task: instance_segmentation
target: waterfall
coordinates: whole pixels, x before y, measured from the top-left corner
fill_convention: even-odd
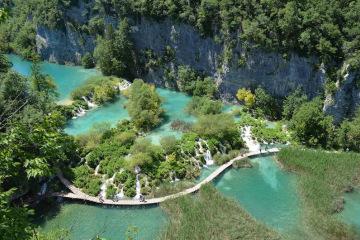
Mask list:
[[[72,118],[75,119],[76,119],[76,118],[84,116],[86,113],[86,112],[82,107],[78,107],[80,108],[76,109],[74,115],[76,115]]]
[[[213,161],[212,156],[210,150],[207,150],[204,155],[204,158],[206,162],[206,165],[209,166],[214,164],[214,159]]]
[[[98,175],[99,170],[100,168],[100,164],[98,164],[95,169],[95,170],[94,174],[97,175]]]
[[[140,199],[141,191],[141,185],[139,177],[140,179],[140,172],[141,170],[139,166],[137,166],[135,167],[136,179],[136,194],[134,198],[135,199]]]
[[[121,188],[120,193],[116,194],[116,198],[120,199],[124,198],[124,192],[123,188]]]
[[[106,196],[106,192],[107,188],[108,185],[113,183],[114,179],[116,174],[115,174],[110,178],[105,180],[101,186],[100,189],[100,193],[99,195],[103,197],[105,200]]]
[[[206,141],[202,139],[200,139],[196,142],[199,147],[199,149],[195,148],[195,152],[196,156],[200,156],[198,155],[203,154],[204,158],[206,162],[206,166],[209,166],[214,164],[214,160],[212,158],[211,151],[210,153],[209,147]],[[204,149],[203,144],[204,142],[206,146],[206,149]]]
[[[131,86],[131,83],[129,81],[125,80],[124,80],[120,83],[119,83],[118,87],[119,91],[123,91],[127,89]]]
[[[256,152],[260,151],[260,146],[259,142],[258,142],[252,138],[251,131],[251,127],[249,126],[245,126],[243,129],[242,137],[248,148],[250,152]]]
[[[45,181],[41,186],[40,191],[38,193],[39,196],[42,196],[46,193],[47,189],[47,184]]]
[[[100,192],[99,195],[104,198],[105,200],[106,196],[107,183],[105,180],[104,184],[103,182],[100,188]]]
[[[82,96],[82,98],[87,104],[89,108],[93,108],[97,107],[97,105],[89,100],[86,96]]]

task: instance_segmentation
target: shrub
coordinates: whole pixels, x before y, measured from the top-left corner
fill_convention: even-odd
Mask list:
[[[95,66],[95,61],[92,55],[90,54],[92,53],[86,53],[82,58],[82,63],[83,67],[87,69],[92,68],[96,67]]]
[[[115,197],[117,190],[113,185],[109,185],[106,190],[106,198],[109,199],[113,199]]]
[[[124,194],[128,197],[132,198],[136,196],[136,190],[135,186],[130,186],[132,187],[127,187],[124,192]]]
[[[223,105],[221,101],[211,100],[210,98],[204,97],[193,97],[186,107],[186,111],[191,114],[196,115],[200,115],[217,114],[221,113]]]
[[[161,99],[157,92],[156,93],[155,87],[145,83],[140,79],[136,79],[133,83],[129,90],[129,100],[127,104],[127,108],[134,125],[139,129],[148,131],[158,125],[161,121],[161,116],[163,112],[161,108]]]

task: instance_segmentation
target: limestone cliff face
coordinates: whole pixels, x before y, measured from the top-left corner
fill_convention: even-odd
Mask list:
[[[201,37],[195,29],[188,25],[175,23],[170,20],[158,22],[142,18],[134,23],[133,37],[135,44],[138,49],[152,49],[159,54],[163,51],[165,46],[170,46],[175,49],[176,55],[175,65],[183,64],[188,65],[197,70],[215,77],[223,98],[231,99],[239,87],[249,87],[254,88],[261,86],[274,95],[282,97],[287,95],[299,86],[303,88],[310,97],[317,95],[322,91],[324,82],[324,73],[320,70],[314,68],[317,63],[315,58],[308,59],[300,57],[293,53],[287,61],[280,54],[268,52],[258,49],[246,51],[242,48],[240,43],[233,50],[231,59],[226,63],[219,63],[223,54],[224,46],[216,43],[213,39]],[[160,84],[162,83],[162,70],[156,72],[152,72],[146,76],[147,80]],[[239,66],[238,62],[239,56],[245,56],[245,65]]]
[[[81,57],[87,52],[92,52],[95,47],[94,37],[88,35],[82,34],[74,29],[71,24],[66,24],[65,29],[63,30],[51,30],[45,27],[38,27],[37,30],[36,40],[38,52],[43,59],[48,61],[57,63],[62,64],[81,64]]]
[[[321,69],[314,67],[319,65],[317,58],[304,58],[292,53],[286,60],[280,54],[259,49],[247,50],[243,49],[239,41],[225,62],[223,58],[224,46],[211,38],[204,38],[191,26],[173,21],[169,19],[158,21],[145,18],[135,18],[131,20],[133,40],[136,48],[139,52],[143,50],[150,49],[161,55],[167,45],[175,50],[175,60],[168,64],[167,67],[174,68],[180,65],[188,65],[192,68],[214,77],[219,87],[222,99],[233,100],[235,93],[239,87],[249,87],[254,88],[261,86],[275,96],[284,97],[298,87],[302,87],[308,95],[312,97],[322,92],[325,79],[325,74]],[[44,60],[60,63],[72,63],[79,64],[82,55],[87,52],[92,52],[95,46],[95,37],[79,32],[69,22],[63,30],[51,30],[41,26],[37,30],[37,43],[38,51]],[[163,78],[163,69],[149,69],[151,70],[142,77],[161,86],[167,86]],[[67,15],[73,22],[83,23],[87,21],[83,16],[83,7],[70,9]],[[240,67],[238,61],[239,57],[245,58],[244,62]],[[107,22],[118,22],[108,17]]]
[[[359,79],[359,73],[351,72],[349,73],[347,70],[347,66],[343,66],[343,80],[337,82],[337,91],[332,95],[327,95],[324,106],[324,111],[329,114],[333,116],[336,123],[339,123],[343,118],[348,116],[355,112],[360,104],[360,87],[358,79]]]

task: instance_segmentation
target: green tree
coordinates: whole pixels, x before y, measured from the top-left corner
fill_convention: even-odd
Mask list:
[[[5,21],[8,17],[7,11],[3,8],[0,8],[0,24]]]
[[[244,102],[247,107],[252,107],[255,102],[255,96],[251,91],[244,88],[242,88],[238,90],[236,96],[238,100]]]
[[[57,97],[56,86],[50,76],[42,74],[40,67],[41,66],[37,63],[32,64],[30,80],[32,85],[32,89],[35,93],[40,95],[45,98],[44,101],[46,102],[54,100]]]
[[[222,112],[223,105],[221,101],[218,101],[210,99],[206,97],[193,97],[186,107],[186,111],[191,114],[196,115],[197,115],[218,114]]]
[[[30,212],[27,208],[14,206],[11,203],[11,198],[15,191],[14,189],[7,191],[3,191],[0,187],[0,225],[1,239],[5,240],[22,239],[29,239],[31,234],[30,233],[32,228],[29,219]],[[0,181],[0,186],[2,183]],[[1,177],[5,175],[1,175]]]
[[[130,78],[132,77],[135,71],[135,53],[132,41],[130,35],[130,27],[127,20],[123,19],[119,24],[118,28],[114,33],[111,26],[109,26],[104,38],[100,38],[98,39],[96,48],[94,52],[94,55],[104,75],[112,75]]]
[[[130,116],[134,124],[138,129],[147,130],[147,131],[158,125],[161,121],[161,116],[163,112],[161,108],[161,98],[157,93],[155,87],[147,84],[142,81],[144,80],[136,79],[131,86],[129,90],[129,100],[127,104],[127,108]]]
[[[261,113],[264,115],[268,118],[273,120],[279,118],[281,112],[281,108],[275,99],[262,88],[258,87],[255,91],[255,102],[252,107],[255,111],[257,113]]]
[[[87,69],[96,67],[95,66],[95,62],[94,58],[91,53],[86,53],[82,58],[82,65]]]
[[[299,88],[294,91],[294,92],[287,96],[283,103],[283,114],[282,112],[283,117],[287,120],[289,120],[291,119],[293,115],[297,110],[303,103],[307,102],[308,98],[307,97],[300,88]]]
[[[0,74],[8,71],[11,66],[11,64],[9,60],[5,55],[1,54],[0,55]]]
[[[320,98],[317,98],[309,102],[302,104],[300,108],[295,112],[289,126],[293,133],[295,140],[304,145],[310,147],[330,147],[332,144],[332,140],[334,136],[334,129],[333,120],[331,116],[326,116],[322,109],[322,103]]]
[[[240,148],[242,145],[242,140],[240,139],[240,135],[238,129],[232,116],[228,114],[217,114],[211,115],[201,116],[195,124],[192,130],[198,135],[205,139],[214,139],[220,142],[225,143],[229,143],[231,147],[236,148]]]
[[[338,143],[341,148],[345,150],[349,150],[353,151],[360,152],[360,110],[357,110],[356,114],[352,120],[346,120],[342,123],[337,131],[337,133]]]

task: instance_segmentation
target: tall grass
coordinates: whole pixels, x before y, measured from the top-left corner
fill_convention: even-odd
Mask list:
[[[344,191],[350,187],[356,186],[360,186],[360,154],[355,153],[333,152],[328,152],[320,150],[302,149],[301,148],[289,147],[281,150],[278,155],[278,159],[286,169],[297,172],[299,176],[298,182],[305,209],[305,215],[308,225],[320,236],[324,239],[359,239],[355,232],[348,226],[340,222],[334,213],[341,211],[343,202],[342,197]]]
[[[258,223],[235,202],[224,197],[215,189],[213,185],[208,184],[203,186],[195,197],[187,196],[162,203],[161,207],[169,214],[170,222],[167,228],[161,235],[160,239],[173,240],[197,240],[240,239],[244,240],[265,239],[269,240],[276,239],[280,239],[279,235],[262,224]]]

